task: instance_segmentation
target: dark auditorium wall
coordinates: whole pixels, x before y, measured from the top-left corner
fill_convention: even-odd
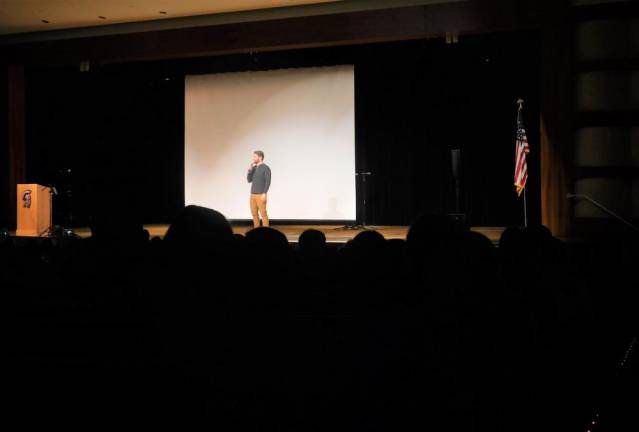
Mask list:
[[[508,225],[521,223],[521,201],[516,199],[512,186],[516,101],[520,96],[526,100],[525,119],[531,145],[529,200],[531,221],[539,221],[539,40],[536,31],[460,37],[460,43],[447,45],[440,39],[223,56],[195,59],[92,66],[87,74],[72,68],[31,68],[27,70],[27,181],[63,185],[70,180],[59,172],[71,167],[73,222],[76,226],[89,224],[91,215],[107,208],[138,215],[144,222],[168,222],[183,204],[184,89],[182,77],[186,74],[354,63],[356,72],[356,148],[358,169],[374,171],[369,187],[367,221],[374,224],[407,224],[422,211],[452,211],[453,200],[449,149],[462,147],[464,159],[463,174],[464,206],[473,225]],[[67,196],[62,193],[56,221],[63,223]]]

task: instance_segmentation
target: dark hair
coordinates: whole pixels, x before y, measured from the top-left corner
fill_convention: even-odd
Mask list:
[[[260,150],[256,150],[255,152],[254,150],[254,154],[255,154],[261,158],[262,159],[264,159],[264,152]]]

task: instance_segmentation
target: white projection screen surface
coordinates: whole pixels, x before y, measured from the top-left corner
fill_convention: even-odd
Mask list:
[[[269,218],[276,220],[356,220],[354,84],[354,66],[340,66],[185,76],[185,203],[216,209],[232,220],[251,219],[249,203],[250,185],[245,177],[254,150],[263,150],[266,163],[271,169],[272,179],[267,201]]]

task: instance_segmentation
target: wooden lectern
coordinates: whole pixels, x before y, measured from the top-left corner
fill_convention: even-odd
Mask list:
[[[27,236],[34,237],[48,236],[52,220],[52,200],[51,191],[49,187],[36,184],[17,184],[17,236]]]

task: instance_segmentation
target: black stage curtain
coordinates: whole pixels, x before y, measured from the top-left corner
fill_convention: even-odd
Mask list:
[[[450,150],[461,147],[463,207],[472,226],[500,226],[523,223],[522,202],[514,194],[513,184],[516,99],[525,98],[525,119],[531,147],[528,199],[530,221],[539,222],[539,44],[536,32],[461,37],[460,43],[447,45],[439,39],[265,53],[118,65],[91,65],[91,71],[82,73],[75,69],[31,69],[27,76],[27,175],[30,181],[61,185],[56,217],[58,223],[65,223],[69,199],[63,192],[72,185],[71,203],[74,226],[87,225],[93,215],[123,213],[147,222],[168,222],[183,204],[184,90],[183,76],[187,74],[346,64],[356,65],[356,171],[373,171],[367,187],[367,223],[382,225],[407,225],[421,212],[452,212],[454,200]]]

